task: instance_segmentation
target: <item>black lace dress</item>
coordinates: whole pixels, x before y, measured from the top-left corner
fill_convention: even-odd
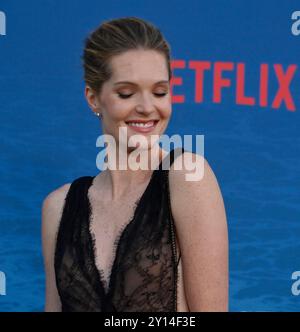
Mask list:
[[[126,312],[177,312],[177,268],[181,255],[177,260],[177,255],[175,235],[175,226],[171,211],[168,175],[168,167],[184,149],[180,148],[170,152],[153,172],[149,183],[142,195],[136,203],[133,216],[122,230],[115,242],[115,255],[111,270],[108,289],[106,292],[103,281],[103,273],[97,268],[95,260],[95,241],[90,230],[91,205],[87,194],[94,178],[93,176],[83,176],[73,181],[66,196],[62,215],[56,239],[55,258],[54,262],[55,268],[56,283],[62,306],[62,311],[71,311]]]

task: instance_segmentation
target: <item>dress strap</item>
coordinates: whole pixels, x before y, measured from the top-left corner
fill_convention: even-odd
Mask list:
[[[55,264],[57,271],[60,266],[63,256],[65,248],[67,244],[71,244],[77,234],[81,229],[80,221],[81,219],[77,217],[82,216],[87,212],[84,208],[84,191],[87,187],[92,178],[89,176],[82,176],[75,179],[71,184],[65,198],[61,217],[56,235],[55,256]]]
[[[170,161],[170,165],[172,165],[175,159],[184,152],[184,148],[182,146],[181,148],[177,148],[172,150],[171,152],[170,159],[171,157]]]
[[[162,161],[160,164],[159,169],[165,170],[169,170],[170,167],[173,163],[176,158],[184,152],[184,148],[180,147],[178,148],[172,149]]]
[[[166,183],[167,196],[168,206],[170,212],[171,220],[171,229],[173,246],[176,248],[176,240],[175,236],[176,230],[175,224],[172,213],[171,204],[170,194],[169,175],[169,169],[173,163],[176,158],[185,152],[184,148],[180,148],[172,149],[162,162],[165,165],[162,167],[167,167],[165,172],[165,176],[164,176]],[[176,265],[176,273],[177,275],[177,270],[181,257],[181,252],[179,249],[179,255],[177,259],[177,257],[177,250],[175,248],[175,251],[174,255],[177,260]]]

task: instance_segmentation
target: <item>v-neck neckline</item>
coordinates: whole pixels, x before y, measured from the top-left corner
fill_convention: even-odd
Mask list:
[[[134,204],[134,209],[131,217],[128,222],[123,225],[118,235],[114,241],[113,250],[113,257],[109,272],[108,279],[104,281],[104,274],[105,270],[100,267],[99,269],[96,263],[97,251],[95,234],[92,232],[91,227],[93,214],[91,201],[89,197],[89,190],[93,184],[94,180],[96,176],[89,176],[89,182],[86,189],[85,196],[88,207],[87,227],[88,237],[88,241],[93,244],[87,247],[91,248],[91,252],[89,252],[92,262],[92,266],[98,277],[99,285],[101,292],[104,296],[104,301],[109,301],[109,296],[113,290],[112,286],[115,279],[114,276],[114,271],[116,267],[120,249],[120,245],[125,235],[128,231],[130,226],[136,221],[137,212],[152,184],[156,174],[157,174],[161,171],[161,167],[163,163],[174,151],[174,149],[167,153],[165,157],[162,159],[157,168],[153,170],[149,181],[145,189],[141,195]],[[107,284],[107,289],[105,289],[105,284]]]

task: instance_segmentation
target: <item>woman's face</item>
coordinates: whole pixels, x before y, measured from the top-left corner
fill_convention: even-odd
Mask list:
[[[165,57],[157,51],[149,50],[130,50],[113,57],[110,62],[113,74],[110,80],[104,83],[100,94],[96,95],[87,87],[86,90],[86,97],[93,111],[102,113],[102,123],[103,133],[111,135],[115,138],[117,145],[125,143],[119,141],[119,128],[127,128],[127,138],[126,145],[130,137],[134,135],[143,135],[147,140],[147,147],[150,147],[150,139],[151,135],[162,135],[168,124],[172,111],[170,89],[170,85],[168,79],[168,71]],[[140,121],[149,128],[135,124]],[[93,106],[98,105],[97,110]]]

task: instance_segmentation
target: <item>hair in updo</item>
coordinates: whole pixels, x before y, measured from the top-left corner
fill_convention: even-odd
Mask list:
[[[100,93],[103,83],[111,78],[112,74],[112,69],[110,65],[110,61],[113,56],[131,50],[139,49],[148,50],[154,50],[162,53],[165,57],[170,81],[172,76],[170,61],[170,46],[163,36],[159,29],[152,24],[142,19],[135,17],[126,17],[105,21],[88,36],[85,40],[84,51],[82,57],[84,72],[84,79],[87,85],[91,87],[96,93]]]

